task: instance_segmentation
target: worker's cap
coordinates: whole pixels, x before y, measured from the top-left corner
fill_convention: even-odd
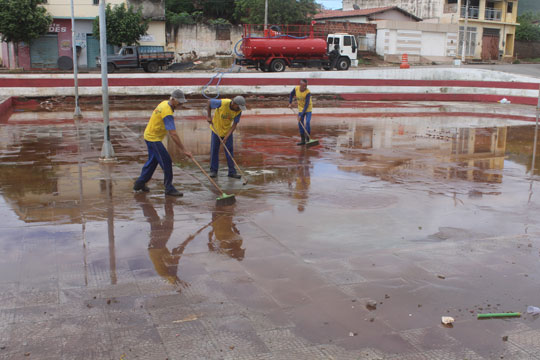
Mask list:
[[[180,103],[186,103],[187,101],[184,94],[182,90],[178,89],[177,89],[172,92],[171,97],[176,100]]]
[[[239,106],[242,111],[244,111],[247,109],[246,106],[246,101],[244,97],[242,96],[236,96],[233,100],[233,102]]]

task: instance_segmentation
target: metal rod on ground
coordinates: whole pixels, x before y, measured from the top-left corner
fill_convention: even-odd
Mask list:
[[[74,77],[75,106],[74,117],[80,117],[82,116],[79,105],[78,86],[78,62],[75,38],[76,38],[75,33],[74,9],[73,0],[71,0],[71,15],[72,37],[73,63]]]
[[[102,148],[100,160],[107,161],[114,160],[114,151],[110,139],[109,112],[108,82],[107,71],[107,51],[106,30],[105,7],[105,0],[101,0],[99,6],[99,17],[100,39],[101,74],[102,80],[102,102],[104,126],[104,140]]]
[[[234,158],[226,146],[224,142],[221,138],[216,132],[213,127],[212,125],[211,127],[210,127],[212,131],[219,139],[221,143],[232,160],[235,165],[237,169],[240,173],[242,177],[243,183],[243,185],[246,185],[248,182],[248,180],[243,172],[234,159]]]

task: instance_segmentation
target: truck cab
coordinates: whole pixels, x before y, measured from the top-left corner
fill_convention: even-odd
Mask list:
[[[327,37],[327,52],[331,54],[337,44],[338,48],[339,54],[335,62],[335,67],[339,70],[347,70],[351,66],[358,66],[357,53],[358,47],[354,35],[343,33],[338,33],[334,34],[329,34]]]

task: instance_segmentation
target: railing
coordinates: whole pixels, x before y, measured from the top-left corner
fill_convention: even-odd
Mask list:
[[[468,18],[471,19],[479,19],[479,7],[468,6]],[[465,16],[466,12],[466,8],[467,7],[463,6],[461,8],[461,17],[463,18],[467,17]]]
[[[502,15],[502,10],[500,10],[492,8],[486,8],[485,13],[485,20],[496,21],[501,21]]]

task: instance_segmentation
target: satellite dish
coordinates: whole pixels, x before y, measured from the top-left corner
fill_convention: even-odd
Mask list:
[[[360,10],[360,8],[357,4],[353,4],[353,9],[356,10]]]

